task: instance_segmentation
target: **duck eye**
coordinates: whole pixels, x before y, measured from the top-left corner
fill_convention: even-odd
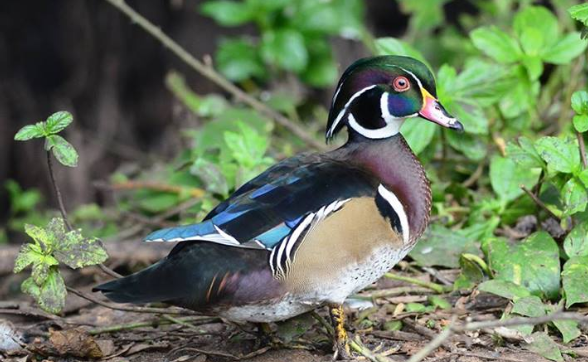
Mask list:
[[[410,84],[407,78],[403,76],[399,76],[394,79],[393,84],[393,88],[398,92],[402,92],[406,91],[410,88]]]

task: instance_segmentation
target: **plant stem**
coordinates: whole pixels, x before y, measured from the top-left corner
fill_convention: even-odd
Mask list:
[[[579,132],[575,132],[578,140],[580,156],[581,158],[583,169],[586,169],[588,166],[588,162],[586,156],[585,144],[584,141],[583,134]]]
[[[534,194],[524,186],[521,186],[521,188],[535,203],[537,205],[541,208],[548,212],[552,217],[559,221],[561,221],[560,217],[559,217],[552,211]]]
[[[52,156],[50,151],[46,151],[47,162],[51,183],[55,192],[58,201],[59,209],[65,224],[68,230],[72,231],[74,226],[69,222],[67,214],[60,189],[56,181],[53,166]],[[102,271],[111,276],[117,278],[121,278],[122,276],[104,265],[105,264],[100,263],[99,266]]]
[[[358,335],[355,340],[349,340],[349,346],[355,351],[359,353],[363,356],[369,360],[373,362],[395,362],[391,359],[373,352],[368,348],[363,345],[360,340]]]
[[[420,349],[417,353],[413,354],[407,362],[420,362],[436,349],[442,345],[443,345],[446,340],[453,334],[452,327],[457,319],[457,316],[453,316],[451,320],[450,325],[439,334],[428,344],[424,348]]]
[[[58,185],[55,179],[55,175],[54,173],[52,157],[50,151],[46,151],[47,161],[48,167],[51,183],[56,194],[58,202],[60,212],[64,220],[64,222],[69,231],[73,230],[72,226],[68,219],[67,213],[65,208],[60,190]]]
[[[128,5],[122,0],[105,0],[132,20],[131,21],[139,26],[163,45],[194,70],[202,75],[239,100],[248,105],[255,110],[271,118],[297,136],[307,144],[318,150],[323,150],[327,147],[321,143],[300,126],[292,122],[286,117],[270,108],[257,99],[251,96],[236,86],[218,73],[210,66],[204,64],[189,53],[160,29]]]
[[[386,273],[384,276],[390,279],[401,281],[409,283],[430,289],[440,294],[448,292],[452,290],[452,287],[446,286],[441,285],[436,283],[423,281],[415,278],[403,276],[391,273]]]

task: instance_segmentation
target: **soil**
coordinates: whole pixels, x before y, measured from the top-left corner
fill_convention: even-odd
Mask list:
[[[272,334],[261,337],[256,326],[251,324],[240,325],[214,317],[188,316],[169,316],[113,310],[78,297],[70,293],[62,316],[50,316],[42,312],[18,291],[20,275],[0,279],[0,356],[0,360],[20,362],[29,361],[65,361],[88,360],[116,362],[129,361],[158,361],[191,362],[247,360],[253,362],[288,362],[331,361],[333,356],[330,336],[317,317],[306,315],[287,322],[272,325]],[[446,310],[407,312],[409,303],[425,303],[433,291],[394,281],[383,280],[359,295],[366,296],[385,292],[389,296],[372,299],[372,307],[362,310],[348,309],[348,328],[352,339],[360,341],[366,349],[391,361],[405,361],[422,349],[447,326],[452,316],[457,314],[459,321],[498,319],[508,306],[506,300],[486,294],[461,294],[454,292],[442,296],[452,307]],[[527,350],[525,342],[516,336],[510,336],[496,330],[487,330],[455,335],[430,354],[424,361],[480,362],[485,361],[549,361]],[[87,292],[97,281],[106,279],[96,268],[80,273],[66,273],[66,283]],[[588,338],[583,335],[566,348],[574,351],[576,358],[564,353],[565,361],[588,361]],[[2,352],[3,324],[10,328],[23,347],[9,352]],[[442,270],[443,279],[450,280],[455,277],[456,271]],[[357,361],[370,360],[356,351],[354,355]],[[326,311],[318,309],[318,315],[328,320]],[[420,278],[429,281],[429,274],[422,274]]]

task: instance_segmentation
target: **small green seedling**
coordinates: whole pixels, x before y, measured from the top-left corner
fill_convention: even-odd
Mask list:
[[[45,138],[45,149],[52,152],[56,159],[62,164],[69,167],[76,167],[78,160],[78,153],[72,145],[62,137],[57,134],[66,128],[73,120],[72,116],[69,112],[61,111],[50,115],[45,122],[39,122],[33,125],[27,125],[17,132],[14,139],[18,141],[25,141],[37,138]]]
[[[45,138],[45,148],[47,152],[51,178],[59,201],[62,217],[53,218],[45,228],[25,223],[25,233],[33,239],[34,243],[28,243],[23,245],[15,261],[14,272],[18,273],[32,265],[32,275],[22,283],[21,288],[23,292],[32,296],[43,310],[52,313],[58,313],[64,308],[67,290],[62,276],[59,271],[60,264],[64,264],[74,269],[102,263],[109,257],[98,238],[88,238],[83,236],[80,229],[74,230],[66,220],[66,214],[58,187],[54,180],[50,151],[60,163],[69,167],[77,167],[78,154],[74,147],[62,137],[57,134],[66,128],[74,119],[69,112],[61,111],[53,114],[45,121],[23,127],[15,136],[15,140],[22,141],[38,138]]]

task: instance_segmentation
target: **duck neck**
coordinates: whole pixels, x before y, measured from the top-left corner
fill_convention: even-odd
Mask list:
[[[430,184],[423,167],[412,151],[403,137],[400,133],[386,139],[368,139],[360,135],[352,133],[347,144],[343,147],[350,152],[350,159],[376,176],[384,187],[395,195],[402,204],[407,215],[410,233],[410,242],[415,243],[425,230],[429,220],[431,208],[431,193]]]

